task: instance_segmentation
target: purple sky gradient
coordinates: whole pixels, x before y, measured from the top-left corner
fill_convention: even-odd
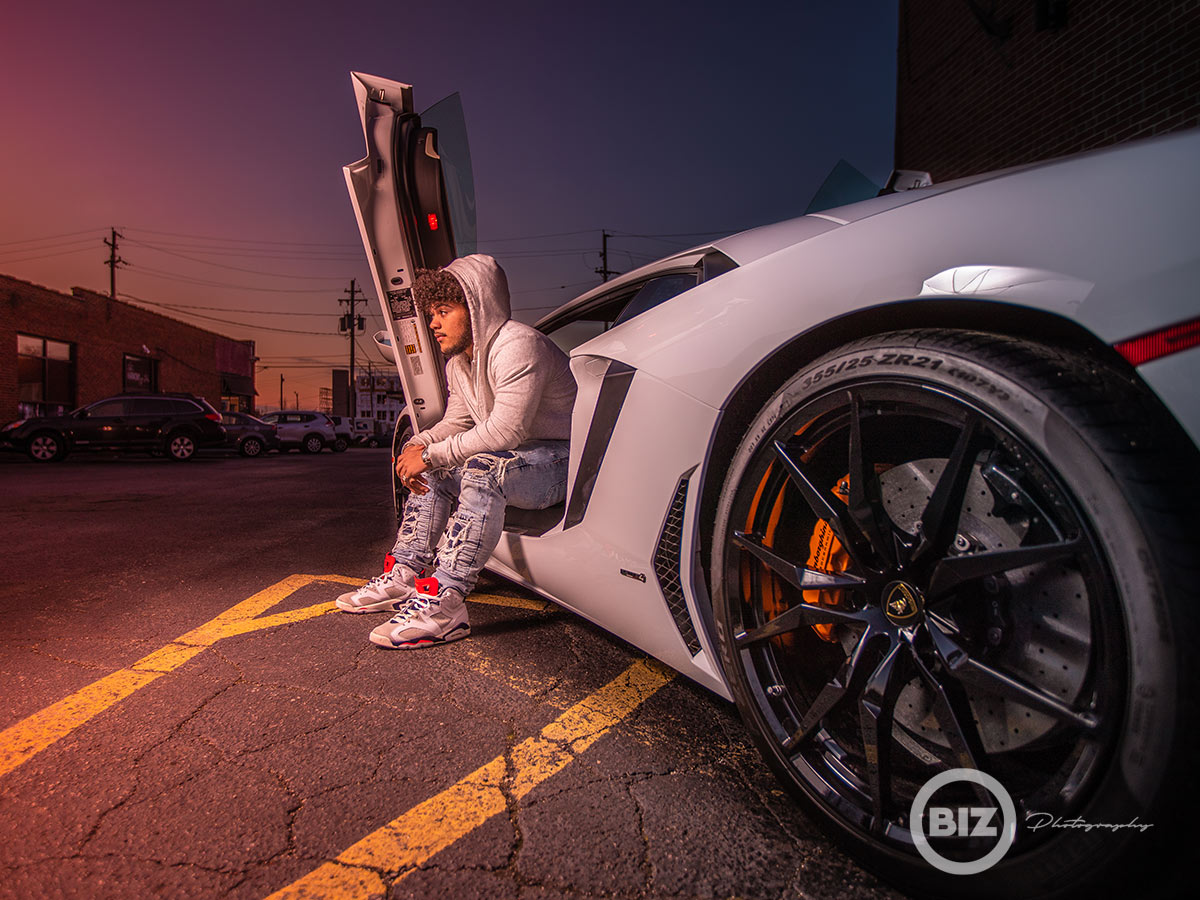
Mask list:
[[[314,406],[332,367],[347,364],[347,338],[337,334],[338,299],[354,277],[372,299],[363,356],[384,365],[369,347],[369,333],[382,326],[340,168],[365,154],[348,72],[358,70],[412,83],[419,110],[458,90],[467,116],[478,202],[480,251],[494,253],[509,272],[518,317],[529,322],[597,282],[601,229],[639,235],[735,231],[801,214],[828,171],[843,157],[880,184],[891,168],[895,88],[896,6],[895,2],[608,2],[289,3],[136,0],[109,4],[62,0],[6,10],[0,68],[0,203],[0,272],[63,290],[75,285],[108,292],[105,238],[113,225],[124,233],[118,291],[220,333],[258,340],[260,405],[277,406],[280,371],[284,372],[287,405]],[[623,271],[702,239],[617,237],[610,240],[610,267]]]

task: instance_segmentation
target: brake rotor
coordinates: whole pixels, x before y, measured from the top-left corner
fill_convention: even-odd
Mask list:
[[[957,597],[939,605],[947,620],[955,621],[954,610],[971,603],[996,604],[1007,623],[1000,646],[990,647],[976,637],[971,646],[972,656],[1068,704],[1075,702],[1083,689],[1091,653],[1091,622],[1083,575],[1061,563],[1045,563],[1007,571],[986,588],[981,580],[960,587]],[[1007,494],[1002,505],[978,465],[971,473],[955,542],[959,552],[975,553],[1019,547],[1037,510],[1034,501],[1015,486],[1016,480],[1001,474]],[[967,691],[985,751],[992,754],[1025,746],[1051,731],[1057,720],[1017,702],[968,686]],[[915,537],[918,523],[946,463],[946,459],[924,459],[893,467],[880,476],[883,504],[896,526]],[[933,695],[916,677],[900,691],[894,720],[913,736],[946,748],[950,745],[933,716]],[[900,743],[922,756],[907,740]]]

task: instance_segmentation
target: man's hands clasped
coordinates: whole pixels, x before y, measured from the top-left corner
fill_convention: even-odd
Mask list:
[[[396,462],[395,471],[402,484],[415,493],[424,495],[430,488],[422,474],[431,468],[426,464],[422,457],[423,446],[416,444],[410,444],[403,448]]]

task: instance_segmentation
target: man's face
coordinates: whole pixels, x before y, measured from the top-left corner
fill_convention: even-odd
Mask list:
[[[430,310],[430,327],[442,353],[447,357],[471,350],[473,341],[468,308],[465,304],[444,302],[435,304]]]

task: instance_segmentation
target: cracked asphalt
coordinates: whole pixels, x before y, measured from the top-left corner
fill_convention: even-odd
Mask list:
[[[499,579],[487,579],[470,607],[472,638],[445,647],[410,653],[381,651],[365,639],[382,617],[332,614],[322,608],[352,580],[374,575],[394,533],[385,450],[355,450],[339,455],[198,459],[186,464],[136,457],[74,457],[53,466],[0,458],[0,610],[0,730],[0,898],[380,897],[611,898],[898,898],[834,847],[779,788],[751,745],[732,706],[581,620]],[[257,596],[266,607],[230,625],[232,613]]]

